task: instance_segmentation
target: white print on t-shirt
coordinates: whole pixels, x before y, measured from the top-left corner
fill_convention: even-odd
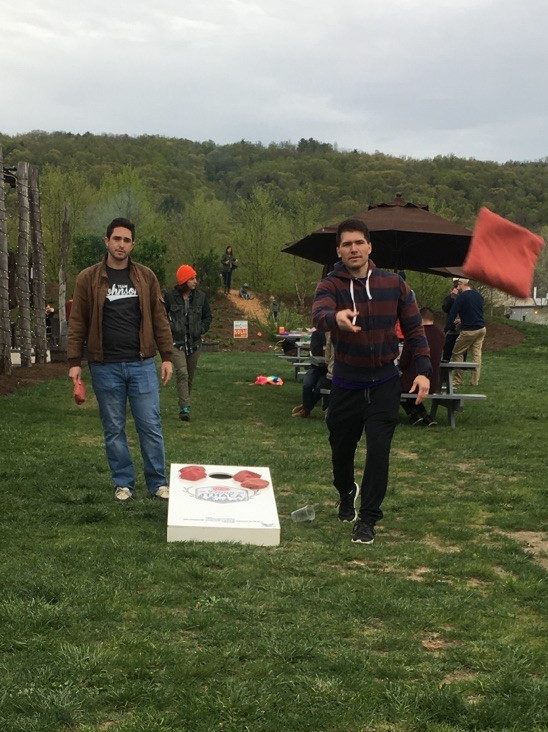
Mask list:
[[[108,290],[107,295],[107,299],[112,302],[112,301],[138,297],[136,289],[132,286],[124,284],[119,285],[114,283]]]

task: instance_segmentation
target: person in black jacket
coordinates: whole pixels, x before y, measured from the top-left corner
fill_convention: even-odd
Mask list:
[[[238,266],[238,262],[233,253],[232,246],[228,245],[225,251],[221,258],[221,273],[223,280],[224,292],[227,296],[230,293],[233,270]]]
[[[209,329],[212,319],[211,311],[205,293],[197,288],[197,274],[193,267],[187,264],[183,264],[178,269],[176,275],[178,285],[164,293],[166,308],[174,342],[173,359],[179,408],[179,416],[182,421],[190,421],[190,394],[196,369],[203,336]]]
[[[452,354],[454,345],[460,332],[460,320],[458,324],[454,323],[450,330],[446,330],[444,347],[442,357],[442,361],[450,361]],[[449,313],[456,298],[459,293],[457,283],[458,285],[458,278],[453,278],[453,284],[451,290],[444,298],[442,305],[443,312],[446,313],[446,327],[449,320]]]
[[[445,328],[446,332],[450,330],[454,323],[456,318],[460,318],[461,328],[460,333],[454,345],[452,359],[456,362],[462,362],[465,354],[469,349],[471,356],[471,360],[477,364],[476,368],[471,371],[470,382],[472,386],[478,386],[480,377],[483,345],[486,334],[484,314],[484,298],[478,291],[472,289],[467,278],[459,278],[457,285],[459,292],[450,310]],[[456,370],[454,376],[454,387],[457,389],[461,387],[463,382],[463,370]]]

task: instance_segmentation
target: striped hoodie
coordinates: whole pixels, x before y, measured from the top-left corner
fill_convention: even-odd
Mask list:
[[[366,278],[353,278],[342,263],[337,263],[332,272],[317,285],[312,308],[313,325],[319,330],[330,331],[335,351],[334,381],[358,385],[364,384],[370,386],[395,377],[398,373],[394,362],[399,356],[398,340],[395,333],[396,321],[399,320],[406,342],[411,350],[417,373],[428,376],[431,372],[430,352],[413,291],[409,287],[398,274],[378,269],[370,259]],[[339,330],[335,320],[336,312],[348,308],[358,311],[356,323],[362,330],[356,333]]]

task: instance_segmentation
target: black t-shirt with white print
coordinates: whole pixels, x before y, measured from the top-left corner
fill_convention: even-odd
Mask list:
[[[121,269],[114,269],[106,266],[109,283],[109,287],[103,310],[102,326],[103,340],[103,360],[109,362],[134,361],[140,359],[140,342],[139,335],[141,316],[138,294],[129,276],[129,268]]]

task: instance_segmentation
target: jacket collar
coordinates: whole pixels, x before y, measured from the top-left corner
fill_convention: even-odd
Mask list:
[[[356,279],[349,272],[346,267],[343,263],[339,261],[334,266],[334,270],[328,275],[330,276],[332,275],[346,279]],[[377,268],[373,260],[369,259],[368,273],[371,272],[371,277],[374,273],[374,270]]]

